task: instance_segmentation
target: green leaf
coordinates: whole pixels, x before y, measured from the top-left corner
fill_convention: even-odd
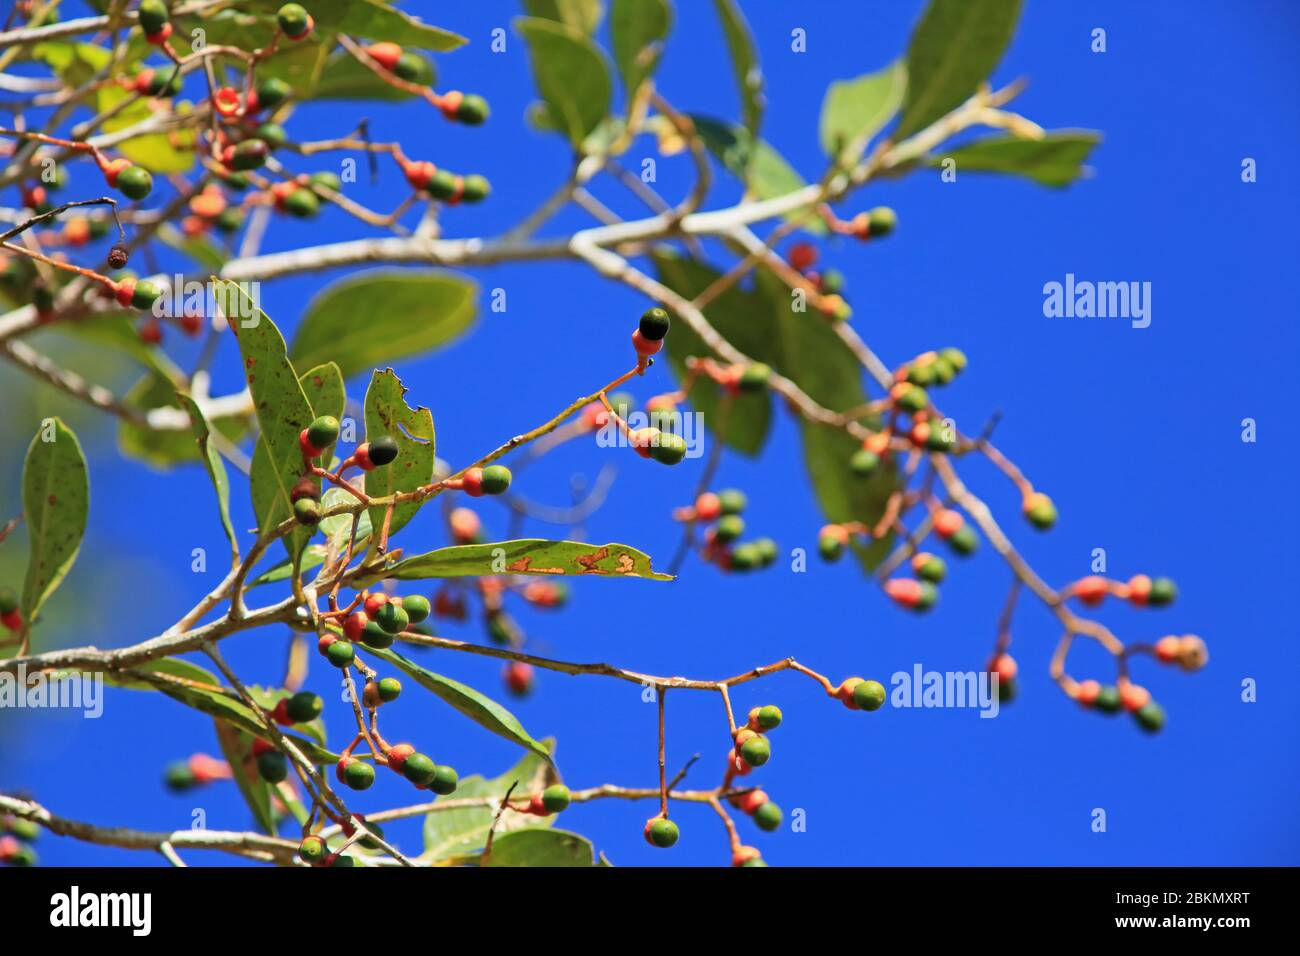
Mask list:
[[[902,139],[932,124],[969,98],[988,77],[1001,59],[1013,35],[1021,7],[1021,0],[931,0],[912,36],[907,55],[907,89],[900,123],[894,134],[895,139]]]
[[[595,576],[641,578],[662,581],[673,580],[672,576],[653,571],[650,556],[625,545],[614,543],[599,545],[583,542],[536,539],[520,539],[493,543],[451,546],[403,559],[381,572],[383,578],[410,580],[502,574]]]
[[[275,816],[272,807],[272,785],[260,777],[252,750],[255,737],[222,720],[214,720],[214,725],[223,756],[230,766],[236,785],[251,810],[258,825],[265,833],[273,835],[277,832]]]
[[[455,795],[456,800],[485,798],[485,805],[433,811],[426,815],[424,826],[425,856],[430,863],[475,853],[484,846],[500,801],[515,783],[513,795],[520,796],[539,791],[547,784],[547,762],[534,753],[528,751],[517,764],[505,773],[491,780],[475,775],[461,779]],[[498,824],[497,834],[525,828],[547,828],[553,825],[555,816],[541,817],[516,813],[505,813]],[[541,742],[552,751],[554,741],[549,739]]]
[[[194,439],[216,494],[220,519],[232,547],[232,552],[237,558],[238,552],[237,536],[229,515],[229,482],[225,467],[220,455],[210,442],[211,432],[199,406],[188,394],[178,391],[177,397],[190,416]]]
[[[178,129],[165,133],[151,133],[132,137],[119,143],[116,148],[125,158],[157,174],[183,173],[191,169],[195,164],[194,133],[188,129]],[[133,92],[116,85],[105,85],[96,92],[96,108],[102,113],[116,109],[111,118],[103,122],[103,132],[109,133],[117,132],[149,120],[155,115],[145,98],[138,98],[118,109],[119,105],[134,96]],[[178,104],[176,108],[179,113],[187,112],[188,104]]]
[[[401,101],[410,99],[412,95],[386,82],[346,51],[329,55],[324,65],[318,80],[306,93],[307,98],[315,100],[366,100]],[[429,85],[436,85],[437,72],[432,62],[427,61],[434,73]]]
[[[799,189],[806,185],[805,181],[773,147],[763,140],[755,140],[742,126],[699,115],[690,115],[702,142],[726,169],[745,183],[748,193],[754,198],[760,200],[781,196]],[[820,235],[828,231],[820,219],[805,210],[797,210],[784,216],[787,220],[798,222],[804,231]]]
[[[219,687],[220,683],[218,678],[208,670],[181,658],[163,658],[139,666],[127,671],[104,671],[104,680],[110,686],[122,689],[143,690],[154,690],[157,686],[145,678],[152,676],[168,677]]]
[[[373,497],[410,492],[432,481],[435,462],[435,435],[433,419],[429,410],[422,406],[412,410],[404,400],[406,390],[393,370],[374,371],[365,399],[365,421],[367,442],[382,436],[390,436],[397,442],[398,456],[391,464],[369,471],[366,476],[366,493]],[[414,517],[421,506],[421,502],[405,502],[394,507],[388,534],[394,534]],[[382,528],[388,506],[376,506],[368,511],[372,528]]]
[[[610,76],[605,59],[599,48],[585,35],[569,27],[546,19],[524,17],[515,19],[515,28],[528,43],[535,83],[548,108],[550,119],[566,134],[573,147],[578,148],[609,112],[612,93]]]
[[[267,532],[292,516],[291,491],[304,473],[304,464],[298,436],[314,417],[311,406],[288,359],[283,338],[274,324],[238,284],[227,280],[216,280],[213,284],[215,297],[240,347],[244,370],[261,430],[259,445],[264,447],[265,464],[258,469],[256,451],[250,477],[250,488],[261,534]],[[312,534],[312,530],[298,528],[282,539],[292,559],[298,558]]]
[[[308,400],[311,418],[323,416],[342,417],[346,406],[345,388],[340,371],[333,362],[314,367],[300,376],[298,382],[303,394]],[[250,466],[250,489],[253,509],[260,528],[274,515],[282,510],[283,502],[271,455],[263,437],[259,435]],[[307,541],[313,534],[305,529],[294,533]],[[325,461],[329,461],[330,449],[323,449]],[[283,578],[292,578],[292,569]],[[330,489],[346,496],[341,489]],[[313,566],[304,564],[300,571]],[[291,550],[291,558],[297,553]],[[329,499],[322,497],[322,503]]]
[[[702,375],[690,391],[689,400],[715,437],[721,437],[726,445],[745,455],[756,456],[765,444],[771,425],[771,399],[767,392],[744,393],[730,399],[731,405],[724,420],[722,409],[727,400],[713,382]],[[759,361],[760,354],[768,349],[762,322],[754,322],[754,315],[770,314],[774,306],[755,293],[733,286],[708,304],[706,311],[710,323],[737,348]],[[722,274],[705,265],[664,250],[658,250],[653,253],[659,279],[688,300],[692,300]],[[667,340],[667,357],[679,381],[687,376],[687,358],[711,356],[710,348],[685,322],[676,322]]]
[[[937,166],[945,159],[955,159],[957,171],[1005,173],[1020,175],[1046,186],[1058,188],[1066,187],[1086,173],[1083,164],[1100,140],[1100,133],[1084,130],[1062,130],[1048,133],[1042,140],[1029,140],[1008,136],[992,137],[975,141],[935,157],[930,163]]]
[[[598,0],[523,0],[524,9],[530,17],[547,19],[567,26],[583,34],[592,35],[599,26],[603,15],[602,3]]]
[[[200,455],[192,431],[184,429],[156,429],[124,420],[118,426],[118,447],[122,454],[161,470],[166,470],[181,464],[199,461]],[[123,405],[143,414],[158,408],[182,409],[174,381],[155,371],[141,379],[123,397]],[[237,441],[247,433],[249,424],[245,415],[219,417],[209,423],[212,429],[233,442]]]
[[[585,838],[567,831],[556,829],[545,830],[533,828],[519,830],[495,836],[490,855],[483,865],[489,867],[591,867],[596,865],[593,843]]]
[[[23,513],[29,540],[29,559],[21,601],[22,619],[31,624],[44,603],[61,582],[76,559],[86,527],[89,503],[89,488],[87,464],[75,434],[58,418],[45,419],[28,449],[23,470]]]
[[[848,80],[837,81],[830,84],[823,100],[820,119],[820,141],[823,150],[830,159],[845,167],[851,166],[860,158],[866,145],[893,117],[900,107],[907,83],[906,67],[900,60],[882,69]]]
[[[468,42],[465,38],[449,31],[429,25],[399,9],[377,0],[312,0],[307,6],[315,22],[316,32],[324,34],[342,33],[371,40],[395,42],[400,45],[438,51],[454,50]],[[244,0],[241,6],[251,11],[273,13],[282,5],[282,0]]]
[[[613,57],[623,79],[627,95],[630,100],[642,83],[654,73],[662,55],[662,42],[668,35],[672,22],[672,9],[667,0],[612,0],[610,19],[610,32]]]
[[[714,0],[714,6],[721,20],[724,34],[741,98],[741,111],[743,126],[751,137],[756,136],[764,109],[763,80],[759,67],[757,51],[748,23],[735,0]]]
[[[375,270],[351,276],[329,286],[309,304],[305,317],[294,335],[291,358],[300,367],[332,360],[338,364],[345,379],[378,365],[421,353],[449,343],[469,328],[475,318],[476,284],[458,275],[440,271]]]
[[[368,653],[398,667],[423,687],[490,732],[527,749],[547,761],[551,760],[548,748],[528,734],[514,715],[501,705],[470,687],[426,669],[390,649],[369,648]]]

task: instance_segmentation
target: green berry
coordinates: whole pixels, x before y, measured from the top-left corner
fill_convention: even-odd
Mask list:
[[[844,275],[839,270],[833,269],[826,269],[820,276],[819,291],[824,294],[840,294],[843,290],[846,283]]]
[[[542,802],[547,811],[551,813],[558,813],[568,808],[571,802],[571,796],[569,788],[561,784],[556,784],[546,788],[542,793]]]
[[[374,823],[364,820],[361,828],[374,836],[363,836],[358,841],[358,845],[364,849],[375,851],[380,849],[380,845],[374,837],[384,840],[384,830],[378,823]]]
[[[1058,517],[1055,505],[1048,496],[1038,493],[1033,498],[1029,506],[1025,510],[1026,517],[1034,527],[1040,530],[1047,530],[1053,527]]]
[[[892,208],[882,206],[871,209],[869,213],[869,235],[874,237],[886,236],[893,232],[896,227],[897,219],[895,212]]]
[[[688,449],[685,441],[682,437],[672,433],[660,432],[656,441],[652,443],[649,450],[652,458],[665,465],[674,465],[682,461]]]
[[[302,839],[299,848],[299,856],[305,862],[315,864],[328,855],[328,846],[320,836],[310,835]]]
[[[247,189],[251,183],[248,178],[240,173],[232,172],[221,176],[222,182],[229,188],[235,191],[242,191]]]
[[[1100,690],[1093,704],[1094,709],[1106,714],[1115,714],[1122,708],[1122,702],[1118,689],[1113,685],[1103,685]]]
[[[448,795],[454,792],[457,788],[459,780],[457,772],[453,767],[445,765],[439,765],[429,786],[432,791],[440,795]]]
[[[139,166],[132,165],[124,168],[117,174],[116,183],[117,188],[130,199],[139,200],[148,196],[152,189],[152,176],[148,171]]]
[[[291,87],[284,81],[275,77],[268,77],[257,84],[256,88],[257,102],[262,109],[272,110],[286,100],[292,93]]]
[[[763,362],[749,364],[742,372],[738,383],[740,390],[749,392],[759,391],[766,387],[771,375],[771,368]]]
[[[165,4],[160,0],[142,0],[138,10],[139,23],[145,34],[151,36],[156,34],[165,27],[169,20],[169,13]]]
[[[323,701],[317,694],[307,691],[300,691],[289,698],[286,707],[286,715],[295,723],[303,723],[311,721],[319,717],[323,709]]]
[[[339,855],[330,865],[331,868],[355,868],[357,865],[355,859],[349,855]]]
[[[284,198],[282,205],[285,212],[297,218],[311,218],[317,215],[320,209],[320,200],[310,189],[300,188],[290,193]]]
[[[951,346],[940,351],[939,356],[944,360],[952,367],[954,371],[959,373],[966,368],[968,360],[964,352]]]
[[[369,458],[371,463],[376,466],[388,465],[398,457],[398,445],[391,436],[381,436],[369,442]]]
[[[155,303],[162,295],[162,290],[155,284],[147,280],[140,280],[135,285],[132,296],[132,306],[143,311],[151,311]]]
[[[759,734],[746,740],[741,746],[740,755],[745,762],[753,767],[761,766],[769,760],[771,752],[769,743],[766,738]]]
[[[351,789],[359,791],[368,789],[373,783],[375,779],[375,770],[370,764],[359,760],[353,760],[345,766],[343,773],[343,782]]]
[[[500,465],[491,465],[482,469],[481,482],[482,491],[489,495],[497,495],[505,492],[511,484],[512,475],[509,469]]]
[[[956,440],[955,435],[951,434],[947,425],[937,425],[932,423],[925,441],[925,445],[928,450],[938,452],[951,452],[956,446]]]
[[[999,702],[1008,703],[1015,699],[1018,693],[1018,683],[1016,679],[999,680],[998,685],[998,690]]]
[[[374,621],[389,634],[398,634],[404,630],[409,622],[409,617],[402,604],[391,600],[381,606],[376,612]]]
[[[760,557],[758,551],[752,543],[746,543],[736,546],[732,551],[730,557],[730,566],[732,570],[741,571],[751,570],[760,565]]]
[[[1141,728],[1148,733],[1154,733],[1160,731],[1166,723],[1166,716],[1164,710],[1156,702],[1151,701],[1134,713],[1134,717]]]
[[[30,847],[24,845],[14,854],[10,861],[14,866],[21,867],[31,867],[36,865],[38,861],[38,857],[35,851]]]
[[[666,310],[659,307],[652,307],[644,312],[640,318],[638,327],[642,338],[651,341],[658,341],[663,339],[669,332],[671,325],[670,317]]]
[[[394,640],[393,636],[394,632],[390,632],[376,620],[369,620],[363,629],[360,639],[363,644],[376,649],[384,649],[391,646]]]
[[[763,729],[768,730],[773,729],[781,724],[783,716],[780,708],[774,705],[767,705],[760,708],[756,716],[757,722]]]
[[[0,589],[0,615],[5,614],[9,614],[16,610],[19,606],[19,599],[15,590],[10,587],[4,587]]]
[[[850,460],[850,470],[859,477],[866,477],[874,473],[879,464],[879,456],[866,449],[859,449]]]
[[[457,120],[468,125],[480,125],[485,122],[489,114],[489,107],[487,101],[481,96],[474,94],[467,94],[462,97],[456,113]]]
[[[743,492],[736,489],[726,489],[718,493],[720,514],[725,515],[740,515],[747,508],[747,497]]]
[[[956,370],[952,364],[941,356],[938,356],[931,364],[934,382],[939,385],[947,385],[957,374]]]
[[[670,848],[679,840],[679,829],[673,821],[665,818],[657,818],[649,823],[646,829],[646,838],[653,845],[660,848]]]
[[[164,773],[164,781],[168,789],[177,792],[187,790],[195,785],[196,779],[188,763],[184,761],[178,761],[168,765]]]
[[[340,179],[334,172],[322,171],[314,173],[309,176],[309,183],[314,187],[321,187],[335,192],[339,192],[343,186]]]
[[[241,142],[234,148],[228,165],[235,171],[247,171],[259,168],[264,164],[268,154],[268,148],[266,143],[260,139],[251,138]]]
[[[819,538],[818,545],[819,554],[825,560],[829,562],[837,561],[844,554],[845,544],[839,537],[832,535],[824,535]]]
[[[417,54],[409,52],[405,52],[399,57],[392,72],[398,77],[408,82],[423,86],[431,85],[433,78],[433,69],[427,60]]]
[[[498,612],[488,616],[487,621],[488,635],[493,642],[502,645],[510,644],[516,634],[516,628],[512,619],[503,612]]]
[[[406,613],[410,623],[418,623],[426,619],[431,611],[430,602],[422,595],[410,595],[402,598],[402,606]]]
[[[438,766],[427,755],[417,752],[409,755],[402,766],[402,773],[409,780],[418,786],[426,786],[433,781]]]
[[[913,385],[901,391],[896,400],[897,406],[904,411],[911,413],[925,409],[929,403],[928,396],[924,388]]]
[[[226,234],[234,233],[240,229],[243,223],[244,217],[242,210],[236,206],[230,206],[223,210],[216,218],[215,223],[217,229]]]
[[[332,665],[341,668],[351,664],[355,656],[353,645],[349,641],[336,640],[327,647],[325,656]]]
[[[170,68],[163,68],[155,72],[148,85],[148,94],[155,97],[173,96],[180,92],[183,85],[183,79],[178,69]]]
[[[257,756],[257,764],[259,775],[266,781],[272,783],[279,783],[288,777],[288,764],[285,755],[277,751],[267,751]]]
[[[295,3],[287,3],[280,7],[277,14],[277,21],[280,29],[287,37],[296,38],[303,36],[311,28],[311,19],[307,11],[302,5]]]
[[[434,174],[425,188],[429,195],[436,199],[443,200],[449,199],[455,195],[457,187],[455,175],[448,171],[440,168]]]
[[[853,693],[854,703],[864,711],[874,711],[883,706],[886,698],[885,688],[880,682],[873,680],[864,680],[854,686]]]
[[[755,857],[745,861],[741,865],[742,868],[761,868],[769,866],[761,857]]]
[[[307,430],[308,441],[314,448],[325,449],[337,440],[341,426],[334,416],[321,416],[312,421]]]
[[[936,378],[936,372],[933,361],[928,363],[914,363],[908,369],[906,380],[911,384],[922,387],[932,385]]]
[[[946,576],[946,563],[936,555],[929,555],[914,567],[917,576],[926,581],[934,583],[941,583]]]
[[[715,540],[725,544],[736,540],[743,534],[745,526],[744,521],[739,514],[732,513],[723,515],[717,523],[715,530]]]
[[[313,527],[319,524],[321,517],[321,511],[319,502],[310,498],[301,498],[293,503],[293,507],[295,519],[304,526]]]
[[[258,138],[264,141],[271,150],[282,148],[288,142],[288,137],[284,128],[279,123],[267,122],[258,126],[254,134]]]
[[[477,203],[486,198],[491,193],[491,186],[486,177],[478,174],[470,174],[463,177],[461,188],[461,200],[468,203]]]
[[[956,553],[963,556],[972,554],[978,548],[979,538],[975,531],[968,525],[964,525],[947,539],[949,547]]]
[[[764,567],[770,566],[776,561],[778,554],[778,548],[776,543],[772,538],[764,537],[754,542],[754,547],[758,553],[759,560],[759,564]]]
[[[377,686],[377,692],[380,700],[386,703],[394,701],[400,696],[402,689],[401,683],[395,678],[388,677],[380,680]]]
[[[1172,579],[1165,577],[1160,577],[1152,580],[1147,603],[1152,606],[1164,606],[1169,604],[1176,598],[1177,592],[1176,584]]]
[[[619,416],[626,419],[631,411],[635,406],[635,401],[632,395],[625,392],[614,392],[607,397],[610,405]]]
[[[8,830],[15,838],[28,842],[33,842],[39,837],[41,830],[40,826],[33,821],[25,818],[14,817],[9,819],[6,824]]]
[[[768,801],[760,806],[753,814],[753,818],[757,826],[762,830],[768,832],[774,831],[780,827],[783,817],[782,809],[775,803]]]

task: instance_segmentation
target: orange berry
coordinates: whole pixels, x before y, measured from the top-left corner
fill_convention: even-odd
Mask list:
[[[1146,606],[1151,591],[1152,581],[1150,577],[1143,574],[1132,576],[1128,583],[1129,593],[1129,599],[1135,606]]]
[[[1131,712],[1139,711],[1151,701],[1151,694],[1147,689],[1139,685],[1126,682],[1119,688],[1121,701],[1124,708]]]
[[[1158,660],[1164,663],[1171,663],[1179,659],[1182,647],[1182,640],[1176,636],[1166,636],[1158,640],[1155,645],[1155,654]]]
[[[934,514],[933,525],[936,534],[943,538],[949,538],[959,530],[965,523],[964,517],[958,512],[948,509],[944,509]]]
[[[395,43],[385,41],[373,44],[365,48],[370,57],[391,73],[394,69],[403,52],[402,47]]]
[[[1089,679],[1079,683],[1076,689],[1075,699],[1083,706],[1090,707],[1095,702],[1101,691],[1101,686],[1098,681]]]
[[[1101,603],[1109,591],[1109,583],[1106,579],[1099,576],[1088,576],[1075,583],[1073,590],[1075,595],[1082,603],[1094,606]]]

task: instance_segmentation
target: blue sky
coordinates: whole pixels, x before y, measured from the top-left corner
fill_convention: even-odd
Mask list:
[[[806,679],[782,674],[738,689],[737,708],[776,702],[786,712],[771,762],[753,777],[788,811],[803,809],[807,831],[762,834],[741,818],[742,834],[775,865],[1074,864],[1300,864],[1300,706],[1291,688],[1300,658],[1287,590],[1296,578],[1295,449],[1288,409],[1295,406],[1293,283],[1297,189],[1283,165],[1298,153],[1296,7],[1288,3],[1187,4],[1030,4],[995,81],[1030,78],[1017,108],[1044,126],[1100,129],[1092,177],[1062,192],[1007,178],[925,173],[869,187],[841,210],[893,205],[901,225],[887,243],[829,243],[822,257],[847,275],[857,328],[889,363],[946,344],[965,349],[971,365],[943,400],[960,422],[1003,411],[997,442],[1061,508],[1057,530],[1038,536],[1019,520],[1015,490],[988,466],[970,460],[963,474],[1002,516],[1029,561],[1053,584],[1088,574],[1092,549],[1105,547],[1114,577],[1144,572],[1174,576],[1182,594],[1167,611],[1105,606],[1100,617],[1129,641],[1194,632],[1210,643],[1210,665],[1190,676],[1139,659],[1134,670],[1170,715],[1161,736],[1078,710],[1046,676],[1058,629],[1041,605],[1024,601],[1013,632],[1022,674],[1019,699],[992,721],[958,709],[848,713]],[[990,648],[1010,574],[987,547],[945,582],[940,606],[923,619],[899,612],[847,562],[731,578],[692,561],[676,583],[577,581],[571,606],[559,614],[518,613],[536,653],[579,661],[604,660],[649,673],[719,678],[790,655],[833,677],[979,668]],[[487,312],[455,347],[396,367],[415,399],[433,409],[440,456],[460,465],[624,368],[628,330],[646,301],[573,263],[540,263],[476,270],[482,290],[506,289],[508,311]],[[117,693],[97,722],[49,712],[0,721],[0,789],[23,788],[64,816],[149,829],[184,828],[201,807],[211,828],[244,829],[249,817],[232,785],[173,797],[158,782],[167,761],[216,746],[209,720],[152,695]],[[92,531],[64,594],[95,605],[60,643],[128,644],[165,628],[217,579],[189,572],[191,548],[223,552],[206,478],[196,466],[163,477],[114,453],[108,423],[91,419]],[[491,29],[509,24],[514,3],[406,6],[472,39],[468,48],[438,58],[443,84],[484,93],[494,113],[482,129],[453,128],[416,107],[365,106],[376,139],[401,138],[411,154],[492,179],[492,200],[444,215],[447,235],[496,235],[538,204],[567,171],[568,147],[521,122],[533,94],[524,47],[512,32],[507,53],[488,50]],[[902,51],[920,3],[744,4],[761,51],[768,101],[764,135],[809,179],[821,174],[817,116],[826,83],[880,67]],[[631,684],[542,673],[536,695],[511,707],[533,734],[559,737],[558,763],[570,786],[655,784],[655,712]],[[518,489],[538,501],[565,503],[569,478],[613,461],[620,471],[608,503],[585,526],[591,541],[622,540],[666,561],[678,539],[669,511],[689,498],[700,463],[671,469],[577,445],[528,472]],[[795,425],[782,414],[761,459],[725,458],[718,481],[749,493],[749,525],[788,548],[813,546],[822,522],[804,475]],[[726,863],[721,823],[704,807],[675,808],[683,839],[671,852],[650,850],[640,836],[651,804],[604,800],[567,810],[561,825],[585,834],[618,865]],[[659,77],[665,96],[686,111],[734,117],[737,97],[710,4],[682,3]],[[441,705],[410,691],[385,719],[463,774],[503,772],[517,752]],[[1152,325],[1139,330],[1120,320],[1044,318],[1043,285],[1065,278],[1152,283]],[[686,785],[714,786],[728,740],[717,695],[678,691],[668,699],[668,766],[702,754]],[[222,650],[247,680],[271,682],[281,673],[286,636],[270,629],[228,639]],[[306,276],[263,286],[263,306],[285,330],[331,276]],[[268,250],[367,234],[359,224],[334,215],[309,226],[276,222]],[[151,858],[44,837],[38,849],[49,863],[153,863]],[[424,664],[496,694],[497,664],[424,651]],[[303,108],[289,131],[343,134],[359,108]],[[319,665],[313,674],[340,746],[351,720]],[[409,802],[413,793],[392,779],[353,801],[361,811]],[[379,188],[357,183],[355,197],[376,209],[393,205],[402,188],[388,169]],[[687,159],[661,160],[659,189],[674,198],[689,186]],[[1082,646],[1071,661],[1077,676],[1110,675],[1104,655]],[[642,214],[611,182],[596,192],[623,215]],[[442,543],[431,514],[405,532],[419,544]],[[662,366],[632,390],[641,399],[672,386]],[[227,349],[216,387],[235,388],[240,369]],[[707,205],[735,202],[735,184],[719,183]],[[488,529],[505,530],[504,510],[484,505]],[[555,233],[588,223],[574,211],[553,223]],[[793,28],[807,30],[807,53],[789,50]],[[1258,161],[1258,182],[1240,181],[1244,157]],[[1107,30],[1107,53],[1089,51],[1095,27]],[[14,466],[4,472],[5,501],[17,501]],[[1258,442],[1240,440],[1245,417],[1258,421]],[[1258,682],[1258,702],[1241,702],[1244,679]],[[1107,832],[1091,832],[1093,809],[1106,810]],[[415,848],[415,825],[389,833]],[[482,640],[473,623],[444,633]],[[252,523],[244,500],[236,524]]]

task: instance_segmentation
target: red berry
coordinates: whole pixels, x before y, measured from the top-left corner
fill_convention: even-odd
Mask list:
[[[1129,599],[1134,605],[1145,606],[1148,602],[1152,584],[1151,578],[1143,574],[1133,576],[1128,583]]]
[[[1139,711],[1151,701],[1151,694],[1145,687],[1126,682],[1119,688],[1121,701],[1124,708],[1131,712]]]
[[[721,503],[718,495],[711,492],[705,492],[698,497],[694,506],[696,519],[707,523],[715,520],[721,515]]]
[[[353,457],[357,465],[364,471],[368,471],[373,470],[374,466],[369,457],[369,443],[363,443],[354,450]]]
[[[377,613],[381,607],[388,603],[389,599],[388,595],[382,592],[373,592],[366,596],[363,607],[365,612],[369,617],[373,618]]]
[[[309,439],[308,434],[308,429],[304,428],[300,433],[299,438],[300,448],[304,458],[310,459],[315,458],[321,455],[323,450],[313,445]]]
[[[936,513],[933,519],[933,526],[936,533],[943,538],[949,538],[959,530],[965,523],[964,517],[958,512],[948,509],[943,509]]]
[[[1182,650],[1182,640],[1176,636],[1166,636],[1157,641],[1155,647],[1155,653],[1160,662],[1169,663],[1179,660]]]
[[[639,329],[633,331],[632,338],[634,348],[638,356],[645,357],[655,354],[660,351],[663,345],[663,340],[651,340],[644,338],[641,334]]]
[[[171,23],[167,22],[155,33],[146,35],[145,40],[152,45],[160,46],[168,40],[172,34],[173,28]]]
[[[1101,690],[1100,682],[1089,679],[1078,684],[1076,691],[1075,698],[1082,706],[1091,707],[1099,695]]]
[[[810,268],[816,261],[818,256],[817,247],[805,242],[800,242],[791,246],[787,257],[790,265],[798,271],[803,272]]]
[[[379,42],[366,47],[366,52],[385,69],[392,73],[403,53],[402,47],[395,43],[389,42]]]
[[[412,745],[406,744],[399,744],[389,748],[385,755],[387,759],[389,767],[394,770],[400,772],[406,760],[411,754],[415,753],[415,749]]]
[[[462,490],[472,497],[481,497],[483,494],[483,472],[481,468],[470,468],[462,477]]]
[[[1105,578],[1097,576],[1090,576],[1082,579],[1074,585],[1074,593],[1082,603],[1094,606],[1101,603],[1109,591],[1109,583]]]
[[[369,620],[367,614],[363,612],[356,612],[348,616],[344,623],[344,633],[347,640],[354,643],[359,642]]]
[[[993,663],[990,670],[997,675],[1000,683],[1005,684],[1014,680],[1018,671],[1018,666],[1014,658],[1006,654],[1000,654]]]
[[[513,661],[506,665],[503,672],[503,678],[508,690],[517,695],[527,694],[531,689],[533,677],[533,668],[525,662]]]

